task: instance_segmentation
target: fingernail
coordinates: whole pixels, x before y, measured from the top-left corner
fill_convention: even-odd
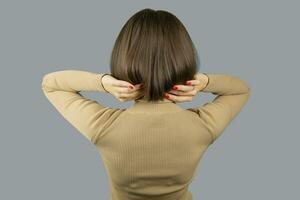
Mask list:
[[[177,86],[173,86],[173,89],[176,90],[179,88]]]
[[[169,95],[167,94],[163,95],[167,98],[169,98]]]
[[[127,86],[131,89],[133,89],[133,86]]]
[[[187,85],[191,85],[191,82],[187,81],[186,82]]]

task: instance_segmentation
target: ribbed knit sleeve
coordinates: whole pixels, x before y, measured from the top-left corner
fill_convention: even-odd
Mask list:
[[[238,77],[229,75],[221,74],[209,74],[205,73],[208,77],[208,85],[200,92],[209,92],[217,96],[210,102],[208,102],[201,106],[187,109],[191,111],[196,112],[204,125],[212,135],[213,139],[212,143],[219,137],[224,130],[229,124],[238,114],[249,99],[250,91],[249,85],[243,80]]]
[[[114,121],[120,113],[121,109],[107,107],[94,100],[82,96],[79,92],[82,91],[86,91],[105,92],[101,84],[101,78],[105,73],[95,73],[86,71],[74,70],[64,70],[45,74],[42,79],[42,91],[50,102],[65,119],[70,123],[91,142],[95,144],[96,139],[100,136],[102,131]]]

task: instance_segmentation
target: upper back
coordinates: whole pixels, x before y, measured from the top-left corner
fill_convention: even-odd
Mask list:
[[[104,165],[108,171],[111,183],[118,187],[132,192],[153,195],[153,192],[162,195],[187,187],[191,181],[195,172],[200,159],[212,140],[211,135],[201,123],[195,113],[181,108],[174,104],[166,103],[168,104],[143,105],[143,112],[138,112],[139,108],[128,109],[121,112],[117,119],[108,127],[104,131],[96,144],[104,161]],[[144,107],[148,105],[146,113]]]

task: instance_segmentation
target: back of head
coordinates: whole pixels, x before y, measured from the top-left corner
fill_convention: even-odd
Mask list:
[[[186,29],[177,17],[169,12],[161,10],[155,10],[147,8],[139,11],[129,18],[122,28],[115,42],[112,52],[110,61],[111,75],[118,79],[127,81],[133,84],[144,83],[144,99],[148,101],[155,101],[164,99],[164,92],[171,90],[174,84],[184,84],[185,81],[193,79],[198,70],[199,62],[197,51]]]

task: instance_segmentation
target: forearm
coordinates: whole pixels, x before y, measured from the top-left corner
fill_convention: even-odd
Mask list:
[[[203,73],[208,76],[208,82],[205,88],[200,91],[203,92],[208,92],[212,93],[216,95],[228,95],[245,94],[250,92],[250,89],[247,83],[243,80],[236,76],[234,76],[223,74],[217,74]]]
[[[49,73],[45,75],[44,76],[42,80],[42,87],[46,92],[55,91],[67,91],[74,92],[87,91],[91,91],[106,92],[101,84],[101,79],[104,74],[105,73],[95,73],[87,71],[75,70],[63,70],[61,71],[57,71]]]

